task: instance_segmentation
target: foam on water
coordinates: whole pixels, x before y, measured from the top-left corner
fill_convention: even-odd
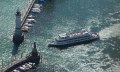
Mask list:
[[[32,44],[35,40],[36,41],[38,50],[41,54],[43,57],[43,63],[49,64],[56,65],[56,72],[115,72],[119,71],[119,61],[114,61],[114,57],[113,59],[110,54],[114,55],[115,54],[110,51],[113,51],[117,49],[118,48],[115,48],[120,46],[113,43],[117,43],[113,38],[119,37],[120,33],[119,29],[120,25],[119,23],[112,23],[114,20],[114,22],[119,21],[119,18],[111,17],[114,16],[114,13],[119,11],[115,5],[118,5],[115,0],[92,0],[94,1],[88,0],[89,1],[81,0],[68,0],[64,1],[60,0],[51,0],[50,4],[45,6],[43,11],[37,16],[39,16],[37,22],[28,34],[26,34],[25,41],[19,48],[16,56],[18,56],[18,57],[17,61],[20,57],[20,54],[23,53],[23,57],[25,57],[31,50]],[[0,29],[0,44],[1,48],[0,53],[0,58],[2,58],[5,60],[6,64],[10,62],[12,57],[11,52],[12,52],[13,44],[11,41],[14,25],[15,25],[14,21],[15,19],[14,15],[15,11],[17,8],[14,6],[19,6],[21,10],[23,5],[24,7],[24,1],[18,1],[12,0],[14,1],[10,2],[9,7],[6,7],[1,11],[0,16],[1,23],[0,24],[1,28]],[[62,50],[60,50],[56,48],[48,48],[47,45],[47,40],[49,39],[53,39],[59,34],[69,32],[78,31],[82,28],[84,28],[89,30],[90,31],[94,31],[99,32],[100,36],[100,40],[94,42],[89,44],[84,45],[82,44],[77,46],[73,46]],[[2,1],[0,5],[0,8],[4,7],[7,3],[6,1]],[[9,12],[5,11],[9,8]],[[106,49],[108,53],[104,52]],[[1,64],[3,62],[0,62],[0,66]],[[112,14],[110,16],[109,12],[110,13]],[[108,19],[107,15],[108,16],[110,17]],[[113,12],[114,8],[115,12]],[[110,22],[110,24],[108,23],[106,22]]]
[[[120,30],[117,30],[120,28],[120,24],[115,24],[111,26],[104,29],[99,32],[100,36],[100,39],[103,40],[108,39],[114,37],[120,37]]]

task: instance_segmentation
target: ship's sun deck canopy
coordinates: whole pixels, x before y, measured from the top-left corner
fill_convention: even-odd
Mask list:
[[[57,39],[59,40],[60,39],[64,39],[76,37],[87,36],[91,36],[91,32],[90,34],[87,30],[82,29],[84,30],[82,30],[79,32],[71,33],[67,33],[59,34]]]
[[[63,38],[67,37],[67,33],[65,33],[57,35],[60,37],[58,38]]]

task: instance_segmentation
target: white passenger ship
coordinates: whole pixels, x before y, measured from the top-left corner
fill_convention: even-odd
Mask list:
[[[59,38],[54,38],[56,39],[48,43],[49,48],[50,47],[55,46],[55,47],[59,46],[57,47],[64,46],[69,46],[73,45],[86,43],[92,41],[99,39],[99,34],[95,32],[90,32],[84,29],[83,29],[79,32],[71,33],[67,33],[61,34],[57,37]]]

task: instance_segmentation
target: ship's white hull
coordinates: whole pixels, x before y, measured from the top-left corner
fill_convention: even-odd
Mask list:
[[[75,46],[76,45],[89,43],[98,39],[100,38],[98,37],[95,38],[87,40],[79,41],[68,43],[57,44],[55,43],[50,43],[49,42],[48,47],[64,47]],[[54,42],[54,41],[53,40],[53,42]]]

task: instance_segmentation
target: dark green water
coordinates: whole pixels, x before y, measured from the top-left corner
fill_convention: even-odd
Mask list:
[[[24,56],[31,51],[31,47],[33,42],[36,41],[38,49],[43,57],[43,61],[44,63],[58,66],[58,67],[55,72],[120,72],[119,68],[120,64],[120,29],[119,31],[120,25],[120,9],[120,1],[118,0],[51,0],[46,2],[46,6],[45,4],[43,10],[38,16],[37,19],[37,23],[31,28],[29,33],[27,34],[26,35],[25,42],[20,46],[16,55],[20,57],[20,54],[23,53],[23,57]],[[22,10],[25,5],[24,6],[25,1],[20,0],[18,1],[12,0],[14,1],[3,0],[5,1],[0,1],[0,49],[0,58],[4,60],[5,64],[9,63],[11,61],[13,46],[12,40],[12,36],[14,29],[15,24],[14,22],[15,18],[14,14],[16,9],[17,9],[17,5]],[[78,31],[83,28],[84,28],[88,30],[93,31],[99,32],[100,36],[100,40],[86,45],[80,45],[71,47],[61,50],[60,50],[56,48],[49,48],[47,47],[47,43],[50,39],[54,39],[58,34],[63,33],[69,32]]]

